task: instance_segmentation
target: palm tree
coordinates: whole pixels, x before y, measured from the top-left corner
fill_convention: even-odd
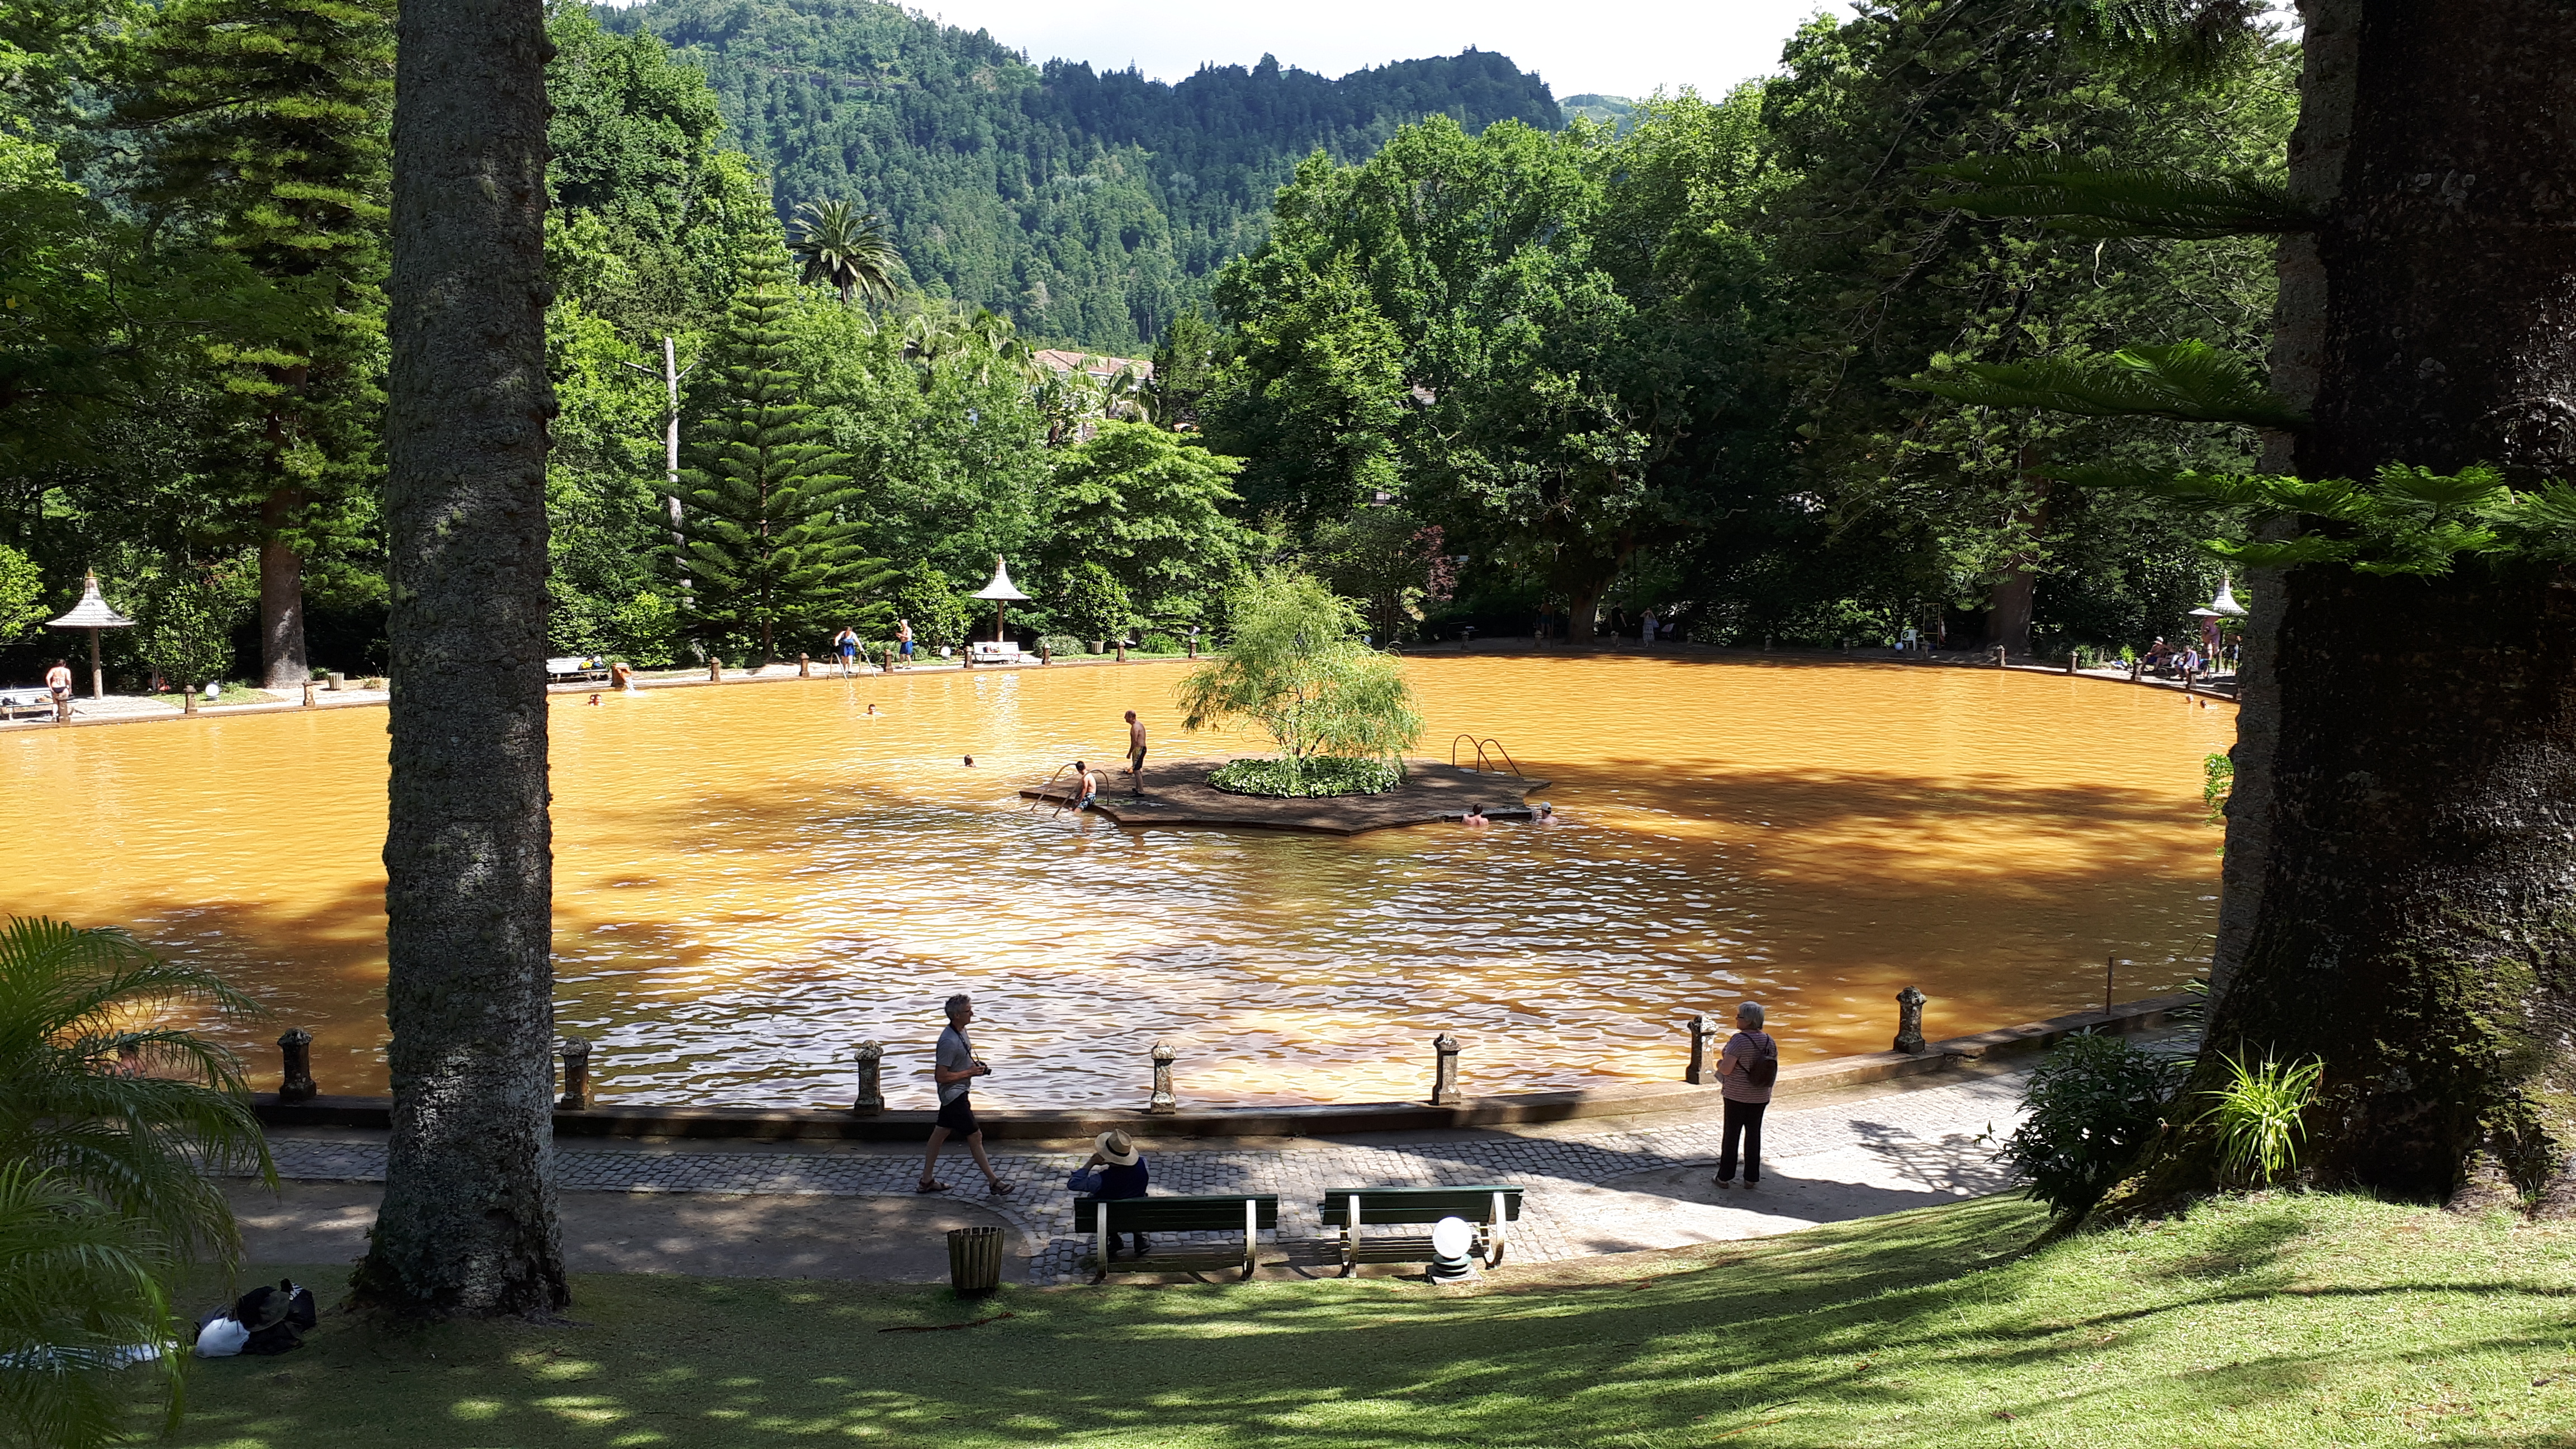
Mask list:
[[[836,288],[845,307],[858,295],[874,300],[888,300],[894,295],[894,280],[902,268],[900,257],[884,234],[882,219],[871,213],[859,213],[845,199],[806,203],[799,207],[790,251],[804,262],[803,282],[827,282]]]
[[[148,1226],[30,1162],[0,1164],[0,1364],[0,1438],[59,1449],[91,1449],[123,1441],[131,1385],[125,1373],[142,1348],[154,1349],[167,1400],[165,1432],[178,1427],[185,1360],[159,1276],[167,1263],[166,1242]]]
[[[257,1012],[254,1001],[200,967],[161,960],[124,931],[14,916],[0,932],[0,1161],[40,1171],[153,1233],[175,1258],[209,1251],[229,1265],[239,1251],[238,1229],[213,1175],[252,1169],[273,1183],[274,1174],[239,1061],[225,1048],[171,1021],[184,1015],[239,1019]]]

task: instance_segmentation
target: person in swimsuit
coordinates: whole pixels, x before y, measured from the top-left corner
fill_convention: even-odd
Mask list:
[[[1128,756],[1130,763],[1131,785],[1130,798],[1142,798],[1142,770],[1147,754],[1147,732],[1132,709],[1124,715],[1129,728],[1129,745]]]
[[[610,683],[613,689],[623,692],[636,692],[637,688],[630,665],[621,659],[610,664]]]
[[[1462,824],[1471,828],[1486,828],[1489,824],[1489,819],[1484,812],[1481,803],[1472,803],[1462,817]]]
[[[907,620],[898,619],[896,637],[901,658],[908,663],[914,655],[913,631]]]
[[[44,676],[44,681],[58,709],[73,697],[73,678],[67,660],[58,659]]]
[[[1087,762],[1077,761],[1074,766],[1077,775],[1068,807],[1077,812],[1090,808],[1096,801],[1099,791],[1099,777],[1088,770]]]
[[[841,662],[842,673],[847,676],[854,672],[859,645],[858,637],[853,629],[845,625],[834,637],[833,641]]]

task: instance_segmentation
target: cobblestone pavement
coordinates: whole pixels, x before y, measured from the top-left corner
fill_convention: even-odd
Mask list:
[[[1658,1118],[1598,1130],[1573,1122],[1524,1134],[1462,1134],[1458,1140],[1304,1143],[1280,1148],[1147,1149],[1156,1193],[1278,1193],[1281,1199],[1279,1242],[1262,1246],[1266,1264],[1320,1238],[1319,1195],[1334,1187],[1512,1183],[1526,1188],[1523,1219],[1509,1229],[1509,1257],[1518,1263],[1789,1230],[1810,1222],[1921,1206],[2006,1185],[1974,1137],[2015,1123],[2024,1074],[1965,1077],[1942,1085],[1804,1108],[1783,1102],[1765,1124],[1766,1189],[1759,1199],[1739,1191],[1714,1207],[1706,1173],[1675,1171],[1716,1159],[1722,1134],[1713,1093],[1709,1114]],[[912,1194],[920,1158],[913,1154],[589,1149],[566,1145],[557,1154],[559,1185],[566,1190],[628,1192]],[[987,1197],[963,1154],[941,1162],[959,1198],[992,1209],[1018,1226],[1031,1250],[1029,1279],[1042,1284],[1078,1279],[1093,1244],[1075,1233],[1067,1175],[1085,1159],[1075,1152],[1002,1153],[990,1159],[1012,1193]],[[382,1143],[284,1138],[271,1144],[280,1176],[305,1180],[381,1181],[386,1158]],[[1800,1204],[1798,1188],[1815,1184],[1843,1193]]]

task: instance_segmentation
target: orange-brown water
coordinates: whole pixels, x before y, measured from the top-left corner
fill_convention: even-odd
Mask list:
[[[928,1105],[926,1057],[945,995],[975,993],[985,1105],[1141,1104],[1154,1040],[1176,1043],[1183,1100],[1203,1104],[1411,1097],[1426,1087],[1434,1033],[1459,1036],[1468,1090],[1494,1092],[1679,1074],[1683,1016],[1760,998],[1791,1059],[1886,1048],[1899,987],[1921,986],[1935,1037],[2099,1003],[2105,954],[2121,956],[2120,995],[2145,995],[2195,975],[2214,923],[2217,832],[2199,823],[2200,760],[2233,741],[2233,707],[2086,680],[1949,668],[1506,655],[1411,661],[1435,759],[1456,731],[1501,738],[1528,773],[1553,778],[1561,825],[1420,826],[1345,839],[1250,831],[1134,830],[1027,809],[1014,793],[1071,757],[1123,755],[1122,709],[1139,708],[1161,754],[1239,752],[1240,741],[1178,735],[1169,665],[827,680],[557,699],[553,710],[559,1030],[591,1039],[607,1099],[767,1104],[847,1103],[854,1044],[883,1038],[894,1104]],[[173,952],[217,964],[275,1008],[275,1020],[237,1040],[269,1079],[282,1026],[310,1027],[324,1091],[381,1093],[384,713],[360,708],[0,737],[0,908],[132,927]]]

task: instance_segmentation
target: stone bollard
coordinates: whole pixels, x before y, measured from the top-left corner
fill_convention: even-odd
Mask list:
[[[801,653],[797,656],[798,666],[798,677],[807,678],[811,677],[810,670],[810,660],[808,654]]]
[[[1773,645],[1771,636],[1764,636],[1762,647],[1763,652],[1771,652]]]
[[[562,1039],[564,1093],[557,1104],[558,1110],[586,1110],[592,1103],[589,1075],[590,1042],[578,1036],[567,1036]]]
[[[854,1115],[875,1115],[883,1111],[886,1104],[881,1088],[882,1042],[866,1039],[856,1048],[857,1091],[852,1110]]]
[[[306,707],[314,707],[318,704],[316,686],[312,681],[308,680],[302,685],[302,705]]]
[[[2000,669],[2007,667],[2007,651],[2005,646],[1998,645],[1992,649],[1994,666]]]
[[[1120,639],[1115,646],[1115,661],[1122,664],[1126,661],[1126,647],[1124,641]]]
[[[1171,1067],[1177,1051],[1167,1043],[1158,1041],[1150,1050],[1153,1067],[1153,1087],[1146,1110],[1149,1115],[1172,1115],[1178,1112],[1177,1100],[1172,1086]]]
[[[1444,1032],[1435,1038],[1434,1046],[1436,1055],[1435,1077],[1430,1105],[1460,1105],[1463,1100],[1459,1086],[1457,1059],[1461,1045],[1451,1036]]]
[[[708,664],[709,672],[708,676],[709,682],[721,682],[721,674],[722,662],[719,657],[710,656]]]
[[[1715,1044],[1721,1027],[1705,1015],[1692,1015],[1687,1024],[1692,1037],[1690,1060],[1685,1079],[1687,1083],[1694,1085],[1711,1085],[1717,1083],[1718,1051]]]
[[[1047,641],[1042,638],[1039,647],[1039,652],[1042,666],[1051,664],[1051,648]]]
[[[2066,674],[2073,675],[2078,673],[2078,655],[2074,652],[2069,653],[2066,668]]]
[[[1899,1028],[1891,1049],[1906,1054],[1921,1054],[1927,1049],[1922,1030],[1922,1010],[1928,998],[1915,987],[1910,985],[1898,993],[1895,999],[1900,1007]]]
[[[182,689],[184,714],[193,715],[198,712],[200,695],[196,687],[190,686]],[[67,700],[60,705],[60,723],[69,724],[71,717],[71,703]]]
[[[283,1068],[281,1083],[277,1096],[279,1103],[305,1102],[317,1095],[318,1088],[311,1074],[310,1049],[313,1038],[307,1030],[299,1027],[289,1029],[276,1040],[282,1054]]]

